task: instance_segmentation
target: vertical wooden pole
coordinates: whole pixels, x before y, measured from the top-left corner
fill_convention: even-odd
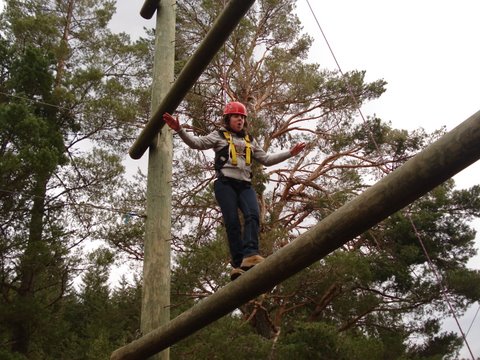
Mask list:
[[[172,132],[165,126],[155,137],[149,149],[147,188],[147,208],[146,231],[144,248],[143,289],[141,317],[141,330],[144,335],[170,321],[170,258],[171,220],[171,204],[172,154]],[[163,0],[157,9],[155,47],[151,108],[153,113],[170,88],[174,78],[175,13],[175,0]],[[151,358],[157,360],[169,360],[169,348]]]

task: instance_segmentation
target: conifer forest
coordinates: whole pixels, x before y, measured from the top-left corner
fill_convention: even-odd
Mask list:
[[[125,165],[128,150],[151,115],[150,109],[155,29],[146,29],[144,36],[134,39],[126,33],[114,33],[108,26],[116,10],[115,0],[5,0],[0,20],[0,360],[93,360],[108,359],[114,350],[140,337],[143,247],[145,232],[146,171],[131,172]],[[453,306],[459,315],[480,299],[480,271],[468,268],[467,263],[477,252],[472,221],[480,216],[480,185],[460,190],[452,179],[269,291],[263,298],[249,303],[169,348],[171,359],[264,359],[427,360],[456,359],[464,341],[457,333],[445,331],[440,324]],[[366,81],[366,72],[360,69],[343,74],[307,60],[313,37],[303,32],[293,0],[257,0],[175,112],[189,132],[203,136],[217,128],[226,98],[247,104],[250,132],[268,153],[288,149],[300,141],[309,144],[301,154],[270,168],[255,163],[254,187],[260,206],[260,246],[262,255],[267,257],[353,198],[444,134],[442,126],[434,131],[401,129],[376,116],[358,117],[358,107],[383,96],[388,79]],[[230,282],[229,252],[221,213],[213,194],[213,152],[192,150],[173,134],[171,313],[172,319]],[[222,10],[223,1],[176,0],[175,74],[179,73]],[[132,11],[137,13],[142,3],[134,3]]]

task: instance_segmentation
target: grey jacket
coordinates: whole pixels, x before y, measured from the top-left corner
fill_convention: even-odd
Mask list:
[[[221,170],[222,174],[227,177],[250,182],[251,180],[251,165],[246,165],[245,156],[245,142],[244,138],[239,136],[231,131],[233,141],[237,154],[237,165],[232,165],[230,157]],[[216,130],[205,136],[195,136],[186,132],[182,127],[178,132],[181,138],[190,148],[200,150],[213,149],[216,153],[225,147],[229,145],[227,140]],[[272,154],[268,154],[261,148],[254,138],[251,142],[251,155],[253,159],[266,166],[275,165],[293,156],[288,149],[287,150]],[[220,128],[220,132],[227,131],[225,128]]]

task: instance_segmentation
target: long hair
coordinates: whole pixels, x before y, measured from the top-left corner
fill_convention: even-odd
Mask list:
[[[223,116],[223,123],[226,129],[230,131],[231,131],[230,124],[230,119],[232,114],[226,114],[224,115]],[[247,133],[248,135],[248,123],[247,118],[245,118],[243,130],[239,133],[239,135],[244,137]]]

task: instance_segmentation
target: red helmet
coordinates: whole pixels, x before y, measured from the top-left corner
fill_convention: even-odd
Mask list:
[[[246,106],[239,102],[231,102],[227,103],[224,109],[224,115],[235,114],[244,115],[246,118],[247,114]]]

